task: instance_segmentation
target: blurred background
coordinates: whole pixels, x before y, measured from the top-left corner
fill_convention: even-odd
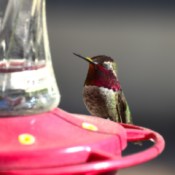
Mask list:
[[[175,1],[165,0],[153,1],[117,0],[74,0],[70,1],[66,0],[47,0],[47,9],[48,27],[53,63],[54,68],[62,97],[60,107],[70,112],[88,114],[82,100],[82,90],[88,67],[86,62],[74,56],[71,52],[76,52],[86,56],[94,56],[100,54],[104,54],[110,56],[117,61],[119,70],[119,78],[130,106],[135,124],[150,128],[162,134],[166,141],[166,148],[162,155],[154,160],[139,166],[119,171],[121,175],[146,175],[150,174],[169,175],[174,174],[175,154],[174,155],[175,141],[174,137],[175,131],[175,67]]]

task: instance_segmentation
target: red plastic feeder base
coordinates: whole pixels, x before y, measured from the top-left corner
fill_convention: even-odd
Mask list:
[[[164,140],[159,134],[151,130],[133,125],[121,125],[105,119],[76,114],[71,114],[58,108],[46,113],[29,116],[23,116],[4,118],[0,118],[0,126],[1,130],[0,135],[0,174],[9,175],[50,175],[73,174],[99,174],[116,170],[132,166],[143,163],[158,156],[164,150]],[[123,157],[121,155],[122,151],[126,148],[128,141],[135,141],[148,140],[151,139],[155,141],[154,145],[146,150],[138,153]]]

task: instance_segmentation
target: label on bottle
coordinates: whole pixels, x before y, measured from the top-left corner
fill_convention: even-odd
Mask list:
[[[40,90],[45,89],[50,86],[52,86],[53,80],[53,78],[50,71],[47,67],[43,67],[41,68],[29,70],[25,70],[16,72],[10,72],[0,73],[0,84],[4,90],[9,89],[13,90],[18,89],[24,90],[27,92],[32,92]]]

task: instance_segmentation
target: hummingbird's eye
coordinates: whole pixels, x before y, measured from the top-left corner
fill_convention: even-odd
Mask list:
[[[107,69],[109,69],[109,66],[107,64],[103,64],[103,66]]]
[[[107,70],[111,70],[112,68],[112,66],[110,62],[104,62],[103,65]]]

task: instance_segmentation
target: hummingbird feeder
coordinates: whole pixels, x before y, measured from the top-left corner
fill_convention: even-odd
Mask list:
[[[117,170],[140,164],[150,160],[159,155],[164,150],[164,141],[161,135],[149,129],[133,125],[120,124],[107,120],[96,117],[69,113],[57,107],[60,100],[60,96],[53,71],[48,39],[45,9],[45,0],[0,0],[0,126],[1,130],[0,135],[0,174],[7,175],[53,175],[84,174],[88,175],[116,173]],[[154,145],[143,151],[122,157],[122,151],[126,148],[129,141],[135,141],[154,140]]]

